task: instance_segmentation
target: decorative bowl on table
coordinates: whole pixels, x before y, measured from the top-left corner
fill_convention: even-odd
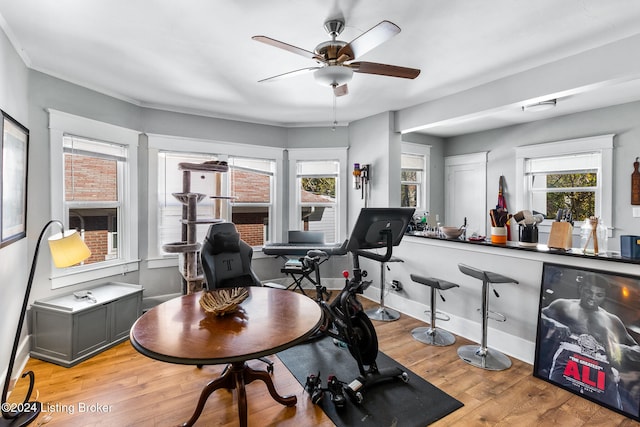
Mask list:
[[[450,239],[454,239],[459,238],[462,234],[464,230],[464,228],[457,227],[451,226],[442,226],[441,225],[440,230],[445,237]]]
[[[214,314],[216,316],[222,316],[236,312],[241,304],[249,295],[247,288],[243,287],[238,287],[234,288],[226,288],[204,291],[199,301],[202,308],[208,313]]]

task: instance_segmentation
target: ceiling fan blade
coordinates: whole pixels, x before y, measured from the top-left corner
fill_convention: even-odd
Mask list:
[[[291,45],[271,38],[266,36],[258,35],[252,37],[252,40],[258,41],[277,48],[283,49],[295,54],[300,55],[307,58],[316,60],[321,62],[325,62],[325,58],[313,52]]]
[[[393,23],[385,20],[370,29],[362,34],[340,49],[337,55],[338,58],[348,58],[342,60],[352,60],[359,57],[393,37],[401,31],[399,27]]]
[[[311,72],[323,67],[308,67],[306,68],[300,69],[288,72],[260,80],[257,82],[270,82],[279,80],[296,76],[310,72]]]
[[[411,79],[415,79],[420,74],[421,70],[410,68],[371,62],[353,62],[345,65],[353,69],[354,72],[387,76]]]
[[[334,87],[333,90],[335,96],[338,97],[343,96],[348,94],[348,88],[346,82],[345,84],[338,86]]]

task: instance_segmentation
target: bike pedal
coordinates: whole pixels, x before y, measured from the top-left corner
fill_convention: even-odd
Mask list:
[[[333,341],[334,345],[340,348],[347,348],[347,344],[344,342],[334,338]]]
[[[324,393],[323,390],[319,389],[318,389],[314,391],[311,396],[311,400],[313,404],[317,405],[322,401]]]
[[[345,397],[342,393],[338,394],[331,393],[331,399],[335,406],[339,408],[341,408],[345,406],[346,401]]]
[[[331,400],[336,407],[340,408],[344,407],[346,400],[344,394],[343,387],[343,383],[336,378],[333,374],[328,377],[328,383],[327,387],[330,394]]]

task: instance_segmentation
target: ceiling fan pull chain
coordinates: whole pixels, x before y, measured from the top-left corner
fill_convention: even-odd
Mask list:
[[[333,124],[332,131],[335,131],[337,124],[337,111],[336,113],[337,107],[337,97],[334,92],[333,99],[333,107],[334,119]]]

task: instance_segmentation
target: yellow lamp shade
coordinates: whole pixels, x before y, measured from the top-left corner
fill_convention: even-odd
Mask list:
[[[91,252],[76,230],[68,230],[63,233],[58,233],[53,235],[48,239],[50,250],[55,267],[60,268],[65,268],[80,263],[91,256]]]

